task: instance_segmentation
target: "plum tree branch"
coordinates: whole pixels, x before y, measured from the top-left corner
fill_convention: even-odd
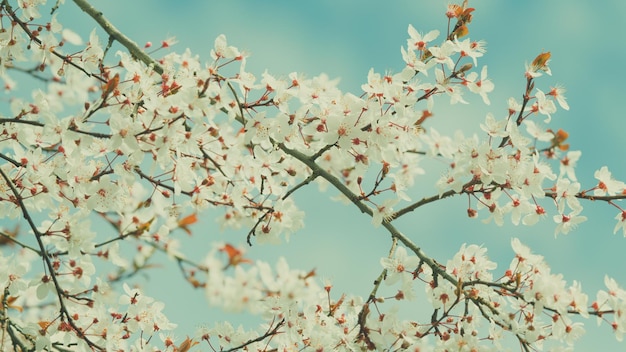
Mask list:
[[[4,238],[3,242],[8,243],[13,243],[21,247],[32,251],[38,255],[38,257],[42,255],[41,251],[18,240],[15,237],[8,233],[3,232],[5,231],[0,231],[0,237]]]
[[[360,200],[360,197],[355,194],[337,178],[322,168],[314,161],[310,157],[299,151],[290,149],[280,142],[278,146],[281,150],[295,158],[311,168],[312,172],[318,174],[332,185],[347,198],[362,212],[372,216],[374,215],[373,210]],[[416,254],[419,258],[435,272],[443,277],[448,281],[455,285],[459,281],[449,274],[443,269],[431,258],[424,253],[414,242],[401,232],[387,220],[383,220],[382,226],[385,227],[392,237],[397,239]]]
[[[19,19],[15,12],[10,5],[7,0],[2,0],[2,7],[6,8],[7,12],[11,18],[13,22],[18,24],[23,31],[28,35],[31,40],[41,47],[43,46],[41,39],[36,36],[27,26],[25,22]],[[93,77],[100,79],[99,77],[95,76],[73,62],[66,56],[60,53],[52,48],[41,48],[47,50],[48,50],[55,56],[62,60],[67,64],[81,71],[88,76]]]
[[[415,253],[422,263],[430,267],[434,275],[438,275],[457,287],[463,286],[461,282],[450,274],[440,265],[436,261],[425,254],[414,242],[401,232],[391,223],[392,220],[383,220],[382,225],[391,235],[393,241],[393,245],[390,254],[394,251],[397,241],[399,241],[414,253]],[[321,168],[309,157],[298,151],[289,149],[283,144],[278,144],[279,148],[288,154],[294,157],[312,169],[313,173],[318,175],[329,182],[363,212],[373,217],[373,211],[355,194],[337,178]],[[497,314],[493,307],[487,301],[480,299],[470,298],[476,305],[485,307],[490,310],[493,315]],[[369,303],[375,295],[379,285],[384,277],[386,271],[383,271],[376,281],[375,286],[367,301]],[[417,203],[418,205],[414,208],[406,211],[410,211],[420,206],[434,201],[443,197],[444,196],[427,198]],[[445,193],[445,197],[449,197],[458,193],[453,191],[449,191]],[[367,307],[365,305],[360,315],[366,314]],[[515,335],[520,339],[520,335]],[[359,323],[364,324],[364,321]],[[362,337],[367,339],[367,336]],[[458,295],[457,300],[460,299]],[[459,295],[463,293],[459,292]]]
[[[64,295],[67,295],[67,291],[63,290],[59,282],[55,273],[55,268],[43,242],[42,238],[43,234],[38,229],[19,192],[16,188],[13,182],[4,171],[0,167],[0,175],[9,187],[25,219],[28,223],[35,236],[36,240],[41,251],[40,253],[46,267],[50,271],[50,276],[56,289],[56,292],[60,308],[60,314],[62,318],[67,319],[68,324],[72,327],[76,334],[81,334],[81,330],[76,324],[72,315],[66,307],[64,299]],[[90,347],[96,350],[103,350],[105,349],[91,341],[91,339],[83,335],[82,338]]]
[[[93,18],[108,35],[112,37],[128,50],[134,57],[153,69],[156,73],[161,74],[164,72],[163,68],[151,57],[136,44],[136,43],[121,32],[105,17],[103,13],[95,8],[86,0],[73,0],[76,5],[83,11]]]

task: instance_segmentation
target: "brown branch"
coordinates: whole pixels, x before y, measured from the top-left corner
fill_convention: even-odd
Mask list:
[[[0,124],[9,123],[25,124],[40,127],[45,127],[45,124],[39,121],[25,120],[17,118],[0,118]],[[112,135],[103,133],[93,132],[80,130],[71,126],[67,129],[70,131],[91,136],[97,138],[107,139],[112,137]]]
[[[533,82],[533,78],[528,77],[526,85],[526,90],[523,96],[523,100],[522,105],[518,114],[516,121],[516,126],[520,126],[524,119],[523,113],[530,99],[530,95],[531,91],[534,86]],[[509,142],[510,138],[509,136],[504,137],[499,145],[500,148],[505,146]]]
[[[296,191],[302,187],[308,184],[314,180],[319,176],[318,174],[314,172],[305,179],[285,193],[281,198],[283,201]]]
[[[12,164],[16,167],[22,167],[23,165],[19,162],[1,153],[0,154],[0,159],[2,159]]]
[[[383,269],[380,274],[374,282],[374,286],[367,299],[365,303],[361,309],[358,315],[357,325],[359,325],[359,334],[357,335],[357,339],[361,339],[365,341],[365,343],[369,345],[373,345],[368,335],[369,334],[368,330],[366,326],[366,319],[369,312],[369,304],[375,300],[375,297],[380,286],[387,274],[387,269]],[[393,238],[391,247],[388,255],[388,259],[392,257],[395,251],[397,244],[397,239]]]
[[[592,201],[596,201],[596,200],[609,202],[615,200],[619,200],[626,199],[626,194],[621,194],[610,196],[601,196],[589,195],[585,193],[587,192],[580,192],[576,194],[575,193],[574,197],[579,199],[583,199]],[[554,192],[545,192],[545,196],[549,198],[558,198],[558,194]]]
[[[2,243],[3,241],[5,245],[8,244],[15,244],[23,248],[28,249],[36,253],[37,255],[42,256],[42,255],[41,251],[24,243],[23,243],[10,234],[3,231],[0,231],[0,237],[2,237],[3,238]]]
[[[393,218],[395,219],[415,210],[420,207],[425,205],[436,201],[440,199],[448,198],[453,196],[465,193],[466,188],[481,182],[473,180],[463,185],[461,192],[457,192],[453,190],[449,190],[445,192],[440,195],[435,195],[430,197],[426,197],[412,204],[401,209],[393,214]]]
[[[15,123],[26,124],[35,126],[40,127],[44,127],[46,126],[42,123],[37,121],[18,119],[20,118],[0,118],[0,124],[9,123]]]
[[[280,322],[278,322],[274,328],[268,329],[268,331],[262,335],[254,339],[251,339],[244,343],[236,347],[223,351],[224,352],[231,352],[242,349],[251,344],[257,342],[259,342],[267,338],[275,335],[278,333],[278,329],[282,327],[285,323],[284,317]]]
[[[452,190],[447,191],[441,194],[441,196],[437,195],[426,197],[414,203],[399,210],[393,214],[393,218],[395,219],[415,210],[420,207],[438,200],[462,194],[467,193],[466,188],[481,182],[477,181],[471,181],[464,185],[461,191],[459,192]],[[579,192],[573,197],[593,201],[604,201],[609,202],[615,200],[619,200],[626,199],[626,194],[621,194],[609,196],[601,196],[589,195],[585,192]],[[558,197],[557,192],[545,192],[545,197],[554,199]],[[496,187],[504,187],[504,185],[493,185]]]

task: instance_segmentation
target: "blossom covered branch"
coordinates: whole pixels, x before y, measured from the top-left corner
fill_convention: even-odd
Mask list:
[[[158,350],[187,351],[197,345],[214,350],[349,350],[450,349],[499,350],[514,341],[528,352],[547,344],[571,346],[585,330],[577,318],[594,316],[608,324],[619,340],[626,329],[626,319],[622,314],[626,293],[612,278],[606,277],[607,291],[599,291],[592,303],[579,282],[568,283],[518,239],[510,240],[515,254],[507,268],[500,271],[482,246],[464,244],[450,260],[434,259],[420,244],[420,233],[399,230],[398,218],[408,216],[428,204],[468,197],[467,215],[502,225],[506,221],[530,226],[552,214],[556,234],[567,234],[584,220],[583,201],[600,199],[618,210],[615,231],[626,230],[626,212],[616,201],[626,198],[626,184],[614,178],[606,166],[594,173],[598,183],[583,189],[574,169],[581,152],[569,150],[566,131],[545,128],[558,108],[569,109],[561,87],[538,88],[542,74],[551,74],[549,52],[540,53],[526,67],[522,102],[510,98],[506,116],[487,115],[480,124],[482,135],[441,135],[433,125],[437,103],[466,103],[465,94],[475,94],[487,105],[494,85],[479,60],[486,52],[484,42],[467,39],[474,10],[466,3],[446,7],[447,28],[442,40],[437,30],[422,34],[409,24],[407,44],[400,51],[405,65],[396,73],[369,72],[360,93],[345,93],[326,75],[308,78],[296,73],[277,78],[266,72],[259,77],[245,70],[248,57],[219,35],[209,58],[202,60],[189,50],[149,56],[85,0],[73,0],[110,38],[105,47],[94,29],[85,45],[79,35],[57,22],[55,15],[43,20],[44,1],[1,1],[0,76],[9,95],[18,88],[12,73],[26,73],[45,86],[26,98],[11,95],[10,105],[0,112],[0,218],[15,225],[0,232],[1,342],[2,350]],[[280,257],[274,266],[247,258],[245,250],[227,243],[212,243],[202,263],[186,257],[183,236],[195,235],[190,227],[209,209],[221,209],[220,225],[246,230],[249,245],[280,243],[303,228],[305,216],[292,196],[315,183],[322,189],[331,189],[388,233],[391,251],[379,261],[382,269],[369,293],[337,293],[329,281],[320,282],[314,270],[300,270]],[[157,253],[166,253],[192,289],[204,289],[208,303],[230,311],[260,315],[267,323],[257,329],[234,328],[228,321],[202,328],[177,343],[172,335],[176,325],[163,314],[164,305],[131,283],[134,275],[154,269]],[[422,165],[431,158],[446,164],[443,176],[429,190],[419,177],[439,170],[425,170]],[[429,312],[405,318],[397,307],[422,300]],[[68,5],[55,4],[53,13]],[[171,39],[158,49],[170,48]]]

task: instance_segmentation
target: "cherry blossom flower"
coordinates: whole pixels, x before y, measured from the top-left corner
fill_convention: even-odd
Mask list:
[[[457,299],[456,291],[454,286],[447,282],[432,289],[428,288],[429,293],[428,298],[434,309],[445,309],[450,307],[453,302]]]
[[[401,49],[402,58],[406,64],[407,68],[411,69],[415,72],[423,72],[426,76],[428,73],[428,67],[433,65],[434,61],[429,61],[430,65],[422,60],[414,50],[410,50],[411,48],[408,50],[403,47]]]
[[[552,100],[547,99],[545,93],[538,89],[536,90],[535,97],[537,100],[535,104],[533,105],[532,109],[543,115],[545,115],[548,117],[543,121],[546,123],[550,122],[551,118],[551,114],[556,113],[556,107]]]
[[[559,178],[564,176],[568,177],[572,182],[577,180],[575,173],[575,168],[579,159],[581,155],[581,151],[569,151],[561,160],[560,165],[560,169]]]
[[[579,201],[576,196],[579,192],[581,187],[580,183],[571,181],[568,179],[562,178],[557,180],[556,189],[558,208],[560,212],[564,211],[565,203],[571,209],[579,212],[583,209]]]
[[[554,135],[545,129],[539,127],[534,121],[528,120],[524,120],[524,124],[529,135],[535,138],[540,141],[546,142],[552,140],[553,137],[554,139]]]
[[[393,217],[394,211],[393,206],[399,203],[401,199],[395,198],[391,198],[393,199],[388,199],[384,201],[379,205],[377,205],[373,211],[372,220],[372,224],[375,226],[379,226],[383,221],[387,221]]]
[[[606,166],[604,166],[599,170],[595,171],[594,176],[599,182],[594,191],[594,195],[598,196],[609,195],[613,195],[621,193],[626,189],[626,184],[623,182],[615,180]]]
[[[95,29],[94,28],[90,34],[88,43],[86,48],[81,58],[85,69],[90,72],[96,72],[98,68],[99,63],[104,51],[101,45]]]
[[[24,20],[28,20],[42,17],[39,11],[39,6],[45,3],[45,1],[39,0],[18,0],[18,5],[21,10],[20,17]]]
[[[412,25],[408,25],[408,33],[410,37],[407,41],[407,46],[412,49],[421,51],[425,51],[428,47],[428,43],[436,39],[439,35],[439,31],[435,30],[431,31],[424,35],[420,34]]]
[[[580,215],[579,216],[580,210],[575,210],[567,214],[558,214],[553,216],[554,221],[558,224],[555,230],[555,236],[560,233],[567,234],[572,230],[579,224],[587,220],[587,217]]]
[[[480,124],[480,128],[487,133],[490,137],[504,137],[508,135],[505,129],[507,125],[507,121],[505,120],[498,121],[494,118],[493,114],[490,113],[486,116],[484,124]]]
[[[222,34],[218,36],[215,40],[214,47],[211,51],[211,56],[215,61],[221,58],[230,59],[239,57],[241,55],[238,49],[233,46],[229,46],[227,43],[226,36]]]
[[[449,260],[446,266],[446,270],[452,275],[463,281],[482,280],[490,281],[492,277],[491,271],[497,268],[497,263],[490,261],[486,255],[487,249],[480,246],[463,244],[459,250],[451,260]]]
[[[614,228],[614,234],[618,232],[621,228],[625,237],[626,237],[626,211],[622,211],[615,216],[615,220],[617,220],[617,222]]]
[[[382,267],[387,270],[387,274],[385,281],[389,286],[401,279],[404,282],[412,280],[412,271],[416,269],[420,259],[416,256],[408,255],[407,250],[401,246],[396,249],[395,255],[391,258],[385,257],[380,260]]]
[[[560,86],[555,86],[557,87],[551,87],[550,91],[547,94],[555,99],[561,107],[561,108],[565,110],[569,110],[569,106],[563,94],[566,92],[566,89]]]
[[[109,175],[104,175],[96,182],[92,182],[88,187],[89,198],[86,205],[97,211],[104,212],[117,209],[124,204],[124,193],[121,187],[110,179]]]
[[[76,45],[82,45],[83,41],[79,34],[78,34],[71,30],[66,28],[67,29],[63,29],[62,34],[63,40],[71,44]]]
[[[485,52],[485,41],[471,41],[470,39],[466,39],[462,41],[459,41],[458,38],[455,38],[454,43],[456,45],[456,49],[461,55],[461,57],[468,57],[472,58],[475,67],[477,64],[477,58],[482,57]]]
[[[453,69],[454,63],[451,57],[455,50],[455,44],[451,41],[446,41],[440,46],[434,46],[429,48],[429,50],[433,56],[433,60],[438,63],[444,65],[449,69]]]
[[[484,103],[488,105],[490,104],[487,94],[492,92],[494,88],[494,84],[487,77],[487,66],[483,66],[481,70],[480,79],[478,79],[478,75],[476,72],[472,72],[466,76],[467,85],[469,90],[475,94],[479,94],[482,98]]]

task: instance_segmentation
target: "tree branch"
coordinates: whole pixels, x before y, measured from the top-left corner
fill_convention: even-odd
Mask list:
[[[95,8],[86,0],[73,0],[76,5],[83,11],[85,12],[97,22],[104,31],[116,40],[122,45],[136,58],[148,66],[152,67],[156,73],[161,74],[164,72],[163,68],[152,58],[146,53],[133,41],[118,30],[108,19],[104,17],[103,13]]]
[[[41,256],[44,261],[45,265],[50,272],[50,276],[56,289],[56,292],[60,308],[60,313],[63,319],[67,319],[67,323],[71,326],[75,333],[80,337],[92,348],[98,350],[105,350],[103,348],[93,342],[85,335],[80,336],[82,330],[76,324],[72,315],[65,305],[64,296],[67,292],[62,289],[55,273],[55,268],[46,249],[42,239],[43,234],[39,231],[26,206],[19,192],[7,174],[0,167],[0,175],[10,188],[15,200],[20,208],[25,219],[28,223],[35,236],[36,240],[41,251]]]

